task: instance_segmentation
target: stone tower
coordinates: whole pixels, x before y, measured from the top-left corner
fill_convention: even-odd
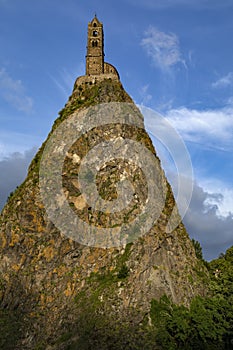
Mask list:
[[[86,76],[77,79],[77,84],[88,83],[93,83],[92,77],[94,77],[94,81],[100,81],[107,78],[118,80],[120,79],[119,74],[116,68],[111,64],[104,61],[104,36],[103,25],[98,19],[96,15],[88,25],[87,49],[86,60]]]
[[[86,60],[86,75],[96,75],[103,74],[104,72],[104,40],[103,25],[98,19],[95,14],[95,16],[93,19],[88,25],[87,51]]]

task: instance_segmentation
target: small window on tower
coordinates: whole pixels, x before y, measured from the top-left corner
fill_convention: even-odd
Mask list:
[[[97,27],[97,25],[98,24],[94,23],[94,27]]]
[[[96,37],[98,36],[98,32],[96,31],[97,30],[93,31],[93,36]]]
[[[98,41],[92,41],[92,47],[97,47],[98,45]]]

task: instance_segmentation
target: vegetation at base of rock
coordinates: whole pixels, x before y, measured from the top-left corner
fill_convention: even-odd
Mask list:
[[[227,250],[226,254],[208,264],[211,277],[212,296],[207,298],[195,297],[188,308],[183,305],[176,305],[165,295],[159,300],[152,300],[150,314],[152,323],[156,328],[156,343],[161,346],[161,349],[176,350],[174,349],[189,350],[228,350],[232,349],[233,343],[233,273],[232,269],[233,261],[233,247]]]
[[[101,316],[89,315],[89,317],[79,320],[79,328],[84,330],[79,339],[73,340],[64,350],[113,350],[140,350],[144,349],[149,350],[155,350],[155,333],[153,327],[147,327],[143,328],[141,325],[133,324],[126,320],[123,323],[118,320],[113,321],[106,315]]]
[[[232,316],[229,311],[232,306],[224,299],[220,299],[215,297],[211,298],[207,298],[195,297],[192,301],[189,309],[184,306],[179,306],[174,304],[165,296],[158,301],[153,299],[151,306],[151,316],[153,324],[157,326],[156,335],[157,333],[156,341],[163,349],[174,350],[176,349],[191,350],[195,349],[200,350],[213,350],[230,349],[231,340],[233,336],[230,326]]]
[[[221,297],[228,298],[229,301],[230,299],[233,305],[233,267],[233,246],[227,250],[226,254],[222,254],[219,258],[214,260],[209,263],[209,270],[212,277],[211,285],[211,289],[212,291],[215,295],[219,295]],[[232,328],[233,330],[233,326],[232,324]]]
[[[111,293],[111,289],[117,281],[116,277],[111,273],[95,274],[89,277],[94,284],[92,289],[96,292],[94,296],[88,295],[82,292],[76,299],[82,307],[82,312],[76,322],[76,326],[72,325],[72,331],[68,328],[67,332],[60,338],[60,343],[67,344],[61,349],[68,350],[95,350],[99,349],[104,350],[137,350],[141,349],[152,350],[156,349],[161,350],[231,350],[233,341],[233,282],[232,275],[233,253],[233,246],[222,257],[207,264],[211,275],[212,295],[204,298],[199,296],[194,297],[189,307],[175,304],[165,295],[158,300],[152,299],[151,304],[150,315],[151,323],[148,322],[148,315],[145,314],[144,321],[132,323],[132,317],[130,322],[126,319],[111,318],[111,314],[105,312],[104,306],[100,301],[100,297],[108,288],[108,293]],[[95,283],[99,284],[99,290],[94,289]],[[135,314],[135,320],[137,320],[136,310],[132,310]],[[93,303],[93,296],[97,302]],[[127,250],[130,251],[130,245]]]
[[[16,349],[16,346],[17,342],[21,335],[21,324],[20,319],[21,315],[14,311],[0,308],[0,349],[9,350]]]

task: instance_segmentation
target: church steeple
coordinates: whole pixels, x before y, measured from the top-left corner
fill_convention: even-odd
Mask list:
[[[119,74],[116,68],[112,64],[105,62],[104,57],[104,37],[103,24],[98,20],[96,13],[91,22],[88,23],[87,47],[86,60],[86,72],[84,76],[77,78],[75,85],[82,85],[82,89],[97,82],[105,79],[120,80]]]
[[[103,24],[100,22],[95,13],[95,16],[92,21],[88,23],[88,33],[87,44],[86,67],[86,75],[96,75],[103,74],[104,72],[104,41]]]

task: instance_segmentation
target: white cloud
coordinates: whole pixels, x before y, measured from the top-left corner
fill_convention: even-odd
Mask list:
[[[208,204],[217,205],[217,209],[216,214],[220,217],[226,217],[230,214],[233,214],[233,189],[226,184],[218,180],[211,178],[207,178],[209,179],[200,179],[199,181],[204,190],[208,192],[213,197],[209,197],[206,202],[208,206]],[[217,192],[219,195],[217,198],[215,195]]]
[[[233,151],[233,107],[229,106],[221,109],[211,110],[201,110],[189,109],[185,107],[181,107],[177,109],[173,109],[166,112],[165,116],[186,141],[196,142],[201,144],[207,147],[211,147],[227,151]]]
[[[216,81],[212,84],[212,87],[215,88],[225,88],[231,86],[233,86],[233,72],[229,72],[229,73]]]
[[[163,70],[167,70],[178,63],[186,64],[182,58],[179,46],[179,40],[175,33],[165,33],[160,31],[151,25],[144,34],[144,37],[141,42],[142,47],[146,50],[147,54],[151,57],[154,63],[158,67]]]
[[[224,215],[219,215],[219,209],[221,202],[225,199],[223,193],[215,192],[211,192],[204,190],[202,186],[195,184],[191,201],[189,208],[184,218],[184,223],[190,236],[198,240],[202,245],[205,258],[209,260],[217,257],[221,252],[225,252],[226,249],[233,245],[233,214],[229,213]]]
[[[6,101],[10,104],[14,106],[17,110],[28,113],[32,112],[33,105],[33,101],[32,98],[26,95],[24,86],[20,80],[15,80],[7,73],[5,69],[1,69],[0,72],[0,96]]]

